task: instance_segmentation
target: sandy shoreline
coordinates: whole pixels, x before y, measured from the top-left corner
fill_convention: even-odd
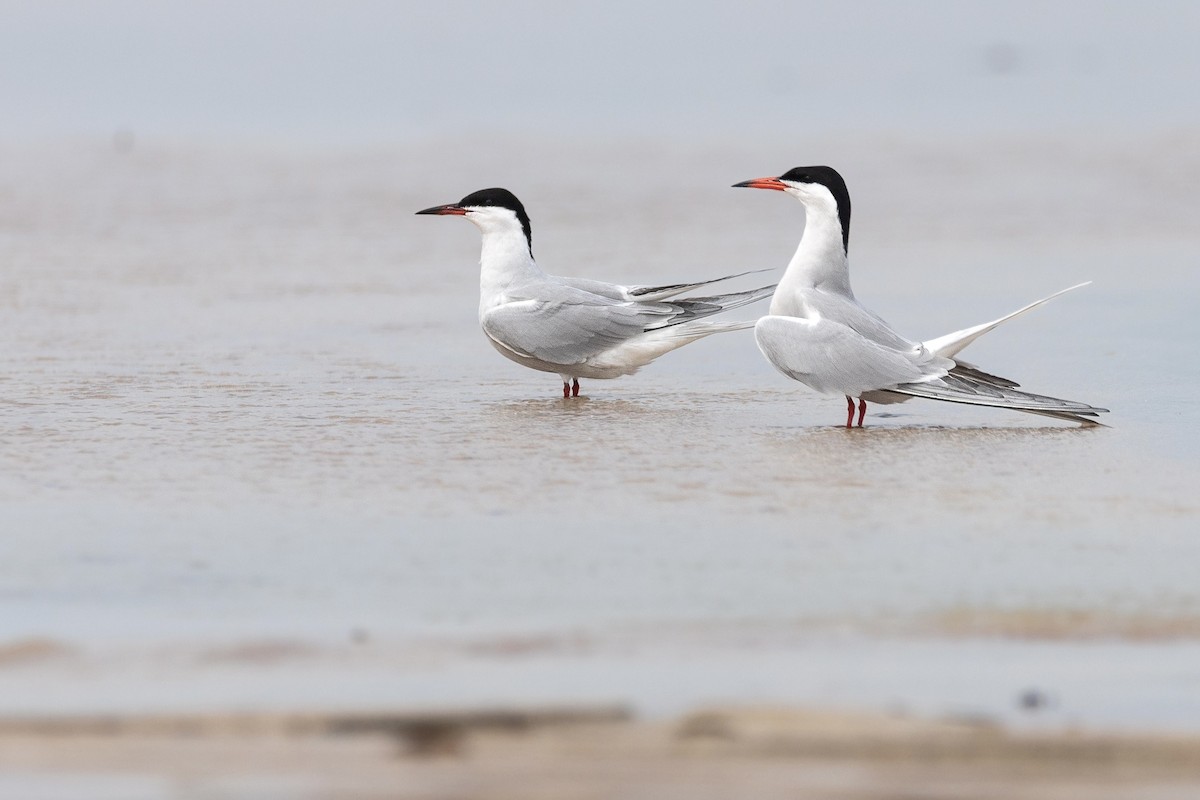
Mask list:
[[[985,722],[787,709],[715,709],[667,721],[640,721],[618,707],[408,714],[236,714],[0,719],[0,791],[5,796],[155,797],[470,798],[726,797],[730,796],[876,798],[918,797],[1129,798],[1192,798],[1200,791],[1200,737],[1086,732],[1012,732]],[[74,795],[71,786],[86,778],[87,792]]]

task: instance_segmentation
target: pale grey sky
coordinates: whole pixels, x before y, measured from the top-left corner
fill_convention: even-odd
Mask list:
[[[556,2],[295,2],[264,0],[57,2],[0,2],[0,96],[5,122],[0,137],[65,136],[129,129],[140,135],[386,141],[441,133],[520,132],[541,127],[568,133],[679,135],[851,132],[869,130],[977,132],[1067,128],[1133,130],[1196,126],[1200,119],[1195,87],[1200,80],[1200,2],[1126,3],[1087,0],[992,2]]]

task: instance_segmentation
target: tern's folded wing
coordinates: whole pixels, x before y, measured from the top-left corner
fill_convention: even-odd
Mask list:
[[[630,297],[645,301],[656,301],[671,298],[698,288],[752,274],[757,274],[772,271],[767,269],[747,271],[712,279],[695,282],[653,286],[641,285],[627,287],[627,291]]]
[[[864,338],[889,349],[903,352],[917,347],[917,343],[903,337],[893,330],[887,322],[852,298],[840,293],[817,289],[804,292],[804,304],[822,319],[841,323]]]
[[[490,309],[481,315],[481,324],[486,334],[496,342],[520,355],[537,359],[550,364],[571,365],[580,363],[644,332],[648,326],[658,321],[666,312],[615,302],[604,304],[601,297],[591,303],[586,297],[562,297],[553,300],[539,299],[518,299]]]
[[[886,389],[899,384],[921,382],[945,374],[954,362],[932,356],[921,347],[905,351],[888,348],[864,337],[846,325],[826,319],[811,320],[784,316],[765,316],[755,326],[756,340],[765,357],[784,374],[822,392],[858,396],[865,392]]]
[[[666,300],[696,289],[717,283],[748,275],[766,272],[771,270],[753,270],[745,272],[696,282],[654,286],[644,285],[623,286],[590,279],[556,276],[555,280],[567,286],[578,289],[613,300],[652,303]],[[740,295],[735,293],[731,295],[716,295],[717,298]]]
[[[1079,402],[1021,391],[1015,382],[985,373],[975,368],[960,364],[943,377],[914,384],[902,384],[892,388],[894,392],[914,396],[975,405],[999,407],[1039,413],[1046,412],[1053,416],[1087,422],[1080,417],[1093,417],[1108,410]]]

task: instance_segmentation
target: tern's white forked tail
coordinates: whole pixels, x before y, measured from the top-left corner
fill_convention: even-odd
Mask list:
[[[959,352],[981,336],[1003,323],[1037,307],[1072,290],[1089,285],[1092,281],[1087,281],[1059,291],[1047,297],[1029,304],[1005,316],[987,323],[974,326],[923,342],[923,346],[935,355],[951,359]]]

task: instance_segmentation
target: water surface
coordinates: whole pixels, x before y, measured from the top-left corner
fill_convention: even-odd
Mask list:
[[[938,144],[897,139],[809,142],[804,151],[783,142],[750,154],[725,143],[676,150],[651,142],[501,142],[492,152],[443,145],[316,151],[163,144],[122,152],[88,141],[0,149],[0,711],[453,705],[613,699],[659,713],[716,701],[789,702],[1021,717],[1013,699],[1032,685],[1055,697],[1050,722],[1195,727],[1200,718],[1197,456],[1194,190],[1177,176],[1200,170],[1196,140],[1165,135],[1079,146],[1053,137]],[[852,271],[858,296],[911,336],[924,338],[992,318],[1082,279],[1096,282],[990,334],[966,354],[987,370],[1018,379],[1029,389],[1111,407],[1110,427],[1083,429],[1038,417],[920,401],[870,411],[867,429],[844,431],[844,401],[818,396],[774,373],[745,332],[711,337],[619,381],[584,381],[584,398],[562,401],[556,376],[526,371],[494,354],[476,325],[478,233],[462,220],[414,217],[411,212],[498,183],[518,191],[533,216],[535,252],[547,270],[627,282],[667,282],[785,264],[802,228],[800,206],[784,196],[724,188],[811,159],[847,164],[855,204]],[[1130,180],[1098,169],[1135,153],[1157,166]],[[593,170],[570,171],[585,150]]]

